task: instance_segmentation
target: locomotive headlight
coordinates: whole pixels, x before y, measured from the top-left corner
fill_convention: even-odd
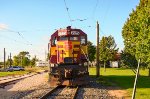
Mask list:
[[[77,62],[77,58],[74,58],[74,61]]]

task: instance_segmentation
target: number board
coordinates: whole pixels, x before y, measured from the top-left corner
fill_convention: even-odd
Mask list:
[[[58,32],[58,36],[68,35],[67,34],[67,32]]]
[[[71,31],[71,35],[78,35],[81,34],[77,31]]]

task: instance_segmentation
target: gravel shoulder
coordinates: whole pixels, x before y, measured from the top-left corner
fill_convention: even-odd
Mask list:
[[[38,87],[43,85],[47,84],[47,80],[46,77],[47,73],[41,73],[43,74],[38,74],[28,78],[23,79],[19,81],[16,81],[15,84],[9,85],[5,87],[5,89],[0,88],[0,96],[1,96],[0,98],[3,99],[11,99],[9,98],[14,99],[23,97],[32,92],[36,90],[37,90]]]
[[[16,81],[15,84],[9,85],[5,87],[5,89],[0,88],[0,99],[38,99],[44,95],[44,94],[53,89],[53,87],[49,87],[51,86],[47,83],[47,78],[45,77],[49,74],[47,73],[41,73],[43,74],[38,74],[28,78],[23,79],[19,81]],[[90,82],[88,85],[82,86],[79,88],[77,96],[77,99],[122,99],[123,97],[126,93],[127,92],[117,88],[104,86],[99,83],[96,83],[96,80],[92,78],[91,77]],[[65,97],[66,99],[68,98],[66,94]],[[67,93],[68,90],[63,92]],[[124,98],[127,99],[129,98]]]

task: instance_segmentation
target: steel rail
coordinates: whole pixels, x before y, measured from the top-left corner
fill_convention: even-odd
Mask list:
[[[79,89],[79,86],[76,87],[73,97],[72,98],[72,99],[76,99],[77,97],[77,93]]]
[[[47,99],[47,97],[51,95],[53,93],[61,87],[59,86],[56,87],[50,91],[40,98],[41,99]]]
[[[41,99],[48,99],[48,97],[50,97],[55,91],[56,93],[58,89],[63,87],[60,87],[62,86],[58,86],[56,87],[50,91],[40,98]],[[69,99],[76,99],[77,98],[77,94],[79,87],[78,86],[75,88],[73,89],[75,90],[71,96],[71,98]],[[69,87],[64,87],[66,88],[63,88],[63,90],[67,88]],[[57,96],[56,95],[56,97],[57,97]]]

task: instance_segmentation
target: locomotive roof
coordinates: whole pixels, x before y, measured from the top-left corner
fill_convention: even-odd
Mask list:
[[[84,35],[88,35],[80,29],[74,29],[70,27],[72,26],[69,26],[65,29],[59,29],[54,32],[51,36],[52,37],[58,37],[58,33],[61,32],[74,31],[75,31],[79,32],[79,36]]]

